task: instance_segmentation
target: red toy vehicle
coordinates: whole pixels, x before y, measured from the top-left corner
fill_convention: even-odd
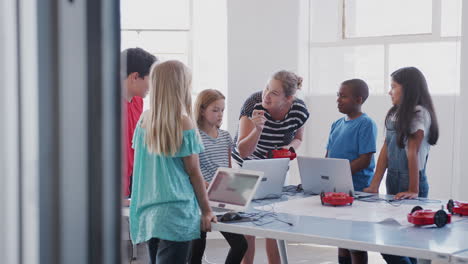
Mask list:
[[[408,222],[412,223],[419,226],[427,225],[431,225],[435,224],[438,227],[442,227],[451,222],[451,214],[447,214],[444,210],[432,211],[434,210],[423,210],[423,208],[419,206],[415,206],[412,210],[407,216]]]
[[[468,203],[464,203],[456,201],[454,201],[451,199],[450,199],[447,204],[447,209],[450,213],[455,214],[459,214],[460,216],[464,216],[468,215]]]
[[[297,155],[293,147],[290,147],[288,151],[288,149],[279,149],[271,150],[267,152],[267,158],[289,158],[290,160],[294,160],[297,156]]]
[[[354,200],[351,190],[348,194],[341,192],[321,192],[320,196],[322,205],[329,204],[335,206],[352,205]]]

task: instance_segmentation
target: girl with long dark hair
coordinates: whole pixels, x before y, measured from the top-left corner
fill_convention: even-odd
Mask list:
[[[386,139],[379,156],[376,169],[371,184],[363,191],[377,193],[384,174],[387,170],[386,185],[388,194],[395,195],[395,199],[409,199],[428,196],[429,187],[426,175],[426,167],[430,146],[436,144],[439,136],[438,123],[433,104],[425,77],[420,70],[414,67],[406,67],[397,70],[391,74],[392,79],[390,95],[394,106],[388,111],[385,122],[386,130]],[[415,263],[413,259],[397,256],[383,255],[385,260],[389,263]]]

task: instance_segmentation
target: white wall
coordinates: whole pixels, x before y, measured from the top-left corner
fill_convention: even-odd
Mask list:
[[[237,129],[240,108],[247,97],[251,94],[264,88],[269,77],[275,72],[282,69],[298,71],[298,33],[299,1],[273,0],[236,0],[227,2],[228,14],[228,106],[229,111],[227,120],[229,132],[234,135]]]
[[[227,34],[226,30],[227,26],[227,15],[226,0],[205,0],[199,1],[193,4],[192,21],[192,35],[193,43],[192,47],[193,81],[193,89],[197,92],[206,89],[216,89],[227,94]]]
[[[456,197],[468,201],[468,190],[467,192],[468,184],[468,138],[466,137],[468,128],[468,103],[465,102],[468,98],[468,77],[466,73],[468,67],[468,5],[464,0],[462,11],[463,16],[462,21],[462,36],[461,59],[461,72],[466,74],[462,74],[461,75],[461,89],[459,109],[457,112],[458,116],[457,120],[462,129],[456,133],[456,138],[460,141],[456,141],[456,145],[458,152],[455,152],[460,156],[455,160],[459,162],[459,166],[455,167],[457,173],[454,178],[454,188]]]

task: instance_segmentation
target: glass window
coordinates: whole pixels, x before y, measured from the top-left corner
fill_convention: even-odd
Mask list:
[[[432,31],[432,1],[428,0],[346,0],[344,9],[345,17],[345,26],[344,30],[346,38],[365,37],[416,34],[430,34]]]
[[[311,48],[310,72],[311,94],[335,94],[339,88],[339,86],[344,80],[356,78],[363,79],[367,83],[372,94],[381,94],[384,90],[384,47],[381,45],[374,45],[370,46],[343,47],[323,48]]]
[[[460,47],[459,42],[440,42],[436,43],[422,43],[400,44],[390,45],[389,52],[389,74],[399,68],[409,66],[414,66],[420,69],[426,77],[431,94],[458,94],[460,90],[460,64],[459,59]]]
[[[190,0],[169,0],[171,1],[163,0],[121,0],[121,29],[190,29]]]
[[[187,64],[188,62],[188,32],[149,31],[144,31],[140,32],[132,31],[123,31],[121,37],[122,41],[121,48],[123,50],[127,48],[138,47],[142,48],[155,55],[161,60],[177,59]]]
[[[441,15],[441,36],[461,36],[461,20],[462,0],[443,0],[441,4],[442,4]]]
[[[341,24],[341,16],[339,10],[342,9],[342,4],[341,0],[310,0],[310,34],[311,42],[334,42],[341,38],[341,27],[338,26]]]

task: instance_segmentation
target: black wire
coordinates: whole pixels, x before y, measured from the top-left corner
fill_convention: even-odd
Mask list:
[[[302,191],[298,191],[298,187],[295,185],[287,185],[289,186],[284,186],[282,190],[282,193],[278,195],[279,194],[269,194],[262,198],[257,199],[253,199],[252,202],[256,202],[266,200],[281,199],[285,197],[289,197],[294,196],[300,193],[302,193]]]
[[[376,197],[364,197],[362,198],[357,198],[356,200],[363,202],[385,202],[393,206],[397,207],[404,203],[405,200],[388,199]]]
[[[395,199],[389,199],[374,197],[364,197],[355,199],[364,202],[379,202],[383,201],[386,202],[391,205],[397,207],[409,201],[417,201],[428,204],[431,203],[442,203],[442,201],[441,200],[431,199],[422,198],[410,199],[399,199],[401,200]]]
[[[267,194],[266,196],[262,198],[254,199],[252,200],[253,202],[267,200],[275,199],[279,199],[284,195],[282,194]]]
[[[258,212],[242,213],[241,216],[243,217],[247,217],[252,219],[252,223],[258,226],[262,226],[278,221],[290,225],[288,226],[293,226],[293,223],[280,219],[276,212],[274,212],[274,207],[271,205],[263,205],[271,207],[272,208],[268,209],[263,208],[262,212]]]
[[[424,203],[441,203],[442,205],[442,201],[440,200],[434,199],[420,198],[415,199],[417,200]]]

